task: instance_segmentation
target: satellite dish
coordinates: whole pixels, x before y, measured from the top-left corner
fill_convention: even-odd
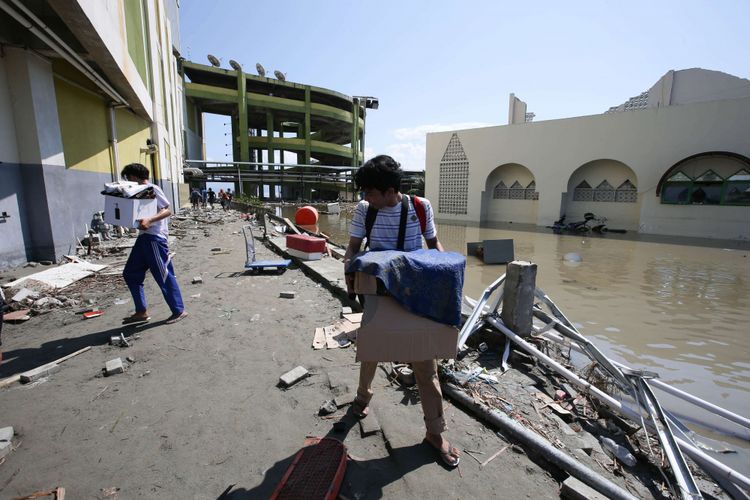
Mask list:
[[[221,63],[219,59],[214,56],[210,54],[207,57],[212,66],[216,67],[220,67],[221,65]]]
[[[232,60],[230,59],[229,63],[231,67],[237,71],[242,71],[242,67],[239,63],[234,60]]]
[[[256,69],[260,77],[265,77],[266,73],[266,71],[264,67],[259,63],[256,63]]]
[[[279,70],[275,70],[274,73],[274,74],[278,80],[282,81],[286,81],[286,78],[285,73],[280,72]]]

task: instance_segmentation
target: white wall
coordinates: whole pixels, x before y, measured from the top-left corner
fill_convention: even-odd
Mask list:
[[[673,207],[660,204],[654,193],[658,181],[669,168],[685,158],[708,151],[726,151],[750,157],[750,98],[705,102],[583,117],[456,131],[470,164],[469,193],[467,214],[459,216],[436,213],[437,219],[479,221],[482,215],[482,196],[476,196],[484,190],[487,178],[498,165],[513,163],[524,165],[534,174],[539,194],[537,225],[549,225],[560,215],[562,194],[567,191],[568,180],[575,170],[591,161],[606,158],[626,164],[636,173],[638,190],[641,200],[639,218],[642,232],[669,232],[669,225],[659,221],[675,219]],[[750,215],[749,207],[721,207],[724,222],[714,225],[710,209],[699,215],[702,236],[718,238],[750,238],[750,224],[741,221]],[[438,199],[439,162],[454,131],[427,134],[426,149],[426,196],[432,199]],[[708,207],[690,207],[700,210]]]

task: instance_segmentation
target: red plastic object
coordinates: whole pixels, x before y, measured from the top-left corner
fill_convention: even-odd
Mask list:
[[[295,214],[295,223],[299,225],[313,225],[317,224],[319,217],[318,210],[311,206],[305,206],[298,209]]]
[[[325,252],[326,243],[326,239],[305,235],[286,235],[286,244],[287,248],[296,250],[307,253],[320,253]]]
[[[97,317],[102,315],[104,313],[103,312],[99,310],[94,310],[96,311],[91,311],[83,313],[83,318],[85,319],[89,319]]]
[[[326,437],[311,445],[304,447],[298,452],[270,498],[272,500],[309,500],[336,500],[346,471],[347,452],[344,444],[333,438]]]

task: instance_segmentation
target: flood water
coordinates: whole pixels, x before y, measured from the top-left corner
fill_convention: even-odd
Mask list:
[[[750,417],[750,250],[745,242],[735,243],[736,249],[628,239],[628,235],[586,237],[553,234],[551,230],[511,230],[507,228],[483,228],[452,224],[438,224],[438,236],[446,250],[466,254],[466,243],[488,239],[514,239],[515,259],[531,261],[538,265],[537,284],[550,296],[573,323],[608,356],[627,365],[657,372],[664,382],[746,417]],[[703,434],[721,440],[741,453],[721,456],[722,460],[746,474],[750,473],[750,433],[745,429],[658,391],[661,402]],[[505,272],[505,265],[486,265],[476,257],[468,256],[463,294],[477,299],[487,286]],[[321,215],[319,228],[339,244],[348,241],[346,216]],[[571,251],[579,254],[583,261],[575,265],[564,261],[563,256]],[[692,242],[712,245],[716,242]]]

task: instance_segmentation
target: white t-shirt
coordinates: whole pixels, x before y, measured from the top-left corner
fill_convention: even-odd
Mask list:
[[[393,207],[387,207],[379,209],[371,231],[369,247],[372,250],[393,250],[397,249],[402,204],[399,203]],[[409,200],[409,208],[407,214],[407,219],[404,243],[404,251],[412,251],[422,248],[422,236],[426,239],[434,239],[437,235],[430,201],[424,198],[419,198],[425,210],[426,222],[424,236],[421,232],[419,219],[415,211],[412,199],[406,195]],[[369,203],[363,200],[357,205],[351,222],[349,232],[350,236],[357,238],[364,238],[366,234],[365,221]]]
[[[158,221],[152,222],[148,230],[140,230],[138,234],[149,234],[161,237],[168,240],[168,217]],[[169,208],[170,204],[168,199],[160,187],[149,182],[148,186],[152,187],[154,192],[157,203],[157,213],[165,208]]]

